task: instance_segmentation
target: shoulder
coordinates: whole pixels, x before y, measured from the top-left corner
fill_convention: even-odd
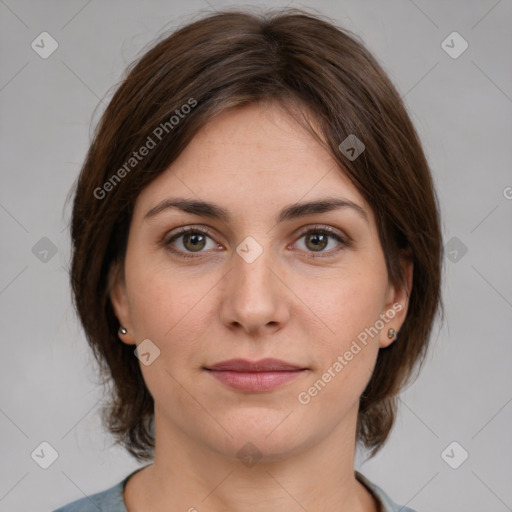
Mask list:
[[[379,512],[417,512],[412,509],[405,506],[400,505],[394,502],[382,488],[377,485],[369,480],[363,475],[357,471],[355,471],[356,477],[358,480],[370,490],[380,504],[381,508],[380,508]]]
[[[123,499],[123,486],[128,477],[117,484],[108,489],[89,496],[81,498],[53,511],[54,512],[127,512]]]

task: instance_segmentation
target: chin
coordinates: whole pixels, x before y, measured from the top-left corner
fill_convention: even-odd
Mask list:
[[[232,421],[225,417],[219,421],[231,435],[222,435],[222,440],[215,440],[213,449],[218,452],[231,458],[236,458],[242,460],[246,456],[251,458],[269,462],[283,459],[292,455],[312,442],[313,435],[308,427],[296,417],[294,419],[294,413],[289,414],[292,409],[285,412],[281,411],[267,411],[260,407],[252,411],[241,412],[237,410],[236,418],[232,418]]]

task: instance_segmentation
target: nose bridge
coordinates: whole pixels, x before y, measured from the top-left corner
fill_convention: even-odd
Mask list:
[[[234,265],[231,278],[233,279],[235,288],[239,298],[245,300],[253,298],[267,299],[271,299],[273,284],[272,282],[275,278],[270,270],[272,257],[270,245],[263,242],[260,237],[261,244],[252,237],[248,237],[240,243],[236,249],[236,255],[234,255]]]
[[[243,326],[248,331],[252,331],[271,323],[278,323],[284,320],[283,312],[287,309],[284,303],[283,286],[271,270],[275,265],[274,257],[269,243],[259,242],[253,237],[248,237],[236,247],[236,252],[233,256],[233,267],[226,277],[228,281],[222,306],[224,321],[232,324],[234,322]]]

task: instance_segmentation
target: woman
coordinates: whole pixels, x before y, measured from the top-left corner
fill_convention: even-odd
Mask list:
[[[99,510],[112,512],[167,511],[411,511],[394,503],[384,490],[353,469],[357,441],[373,455],[383,446],[393,426],[398,394],[424,360],[432,325],[440,308],[442,246],[437,201],[429,168],[416,132],[398,94],[381,67],[354,34],[296,8],[257,15],[246,11],[225,11],[196,20],[157,43],[130,68],[103,115],[77,183],[71,230],[73,247],[71,275],[75,306],[106,381],[112,383],[110,407],[104,410],[104,422],[117,441],[139,461],[152,461],[109,489],[60,508],[58,512]]]

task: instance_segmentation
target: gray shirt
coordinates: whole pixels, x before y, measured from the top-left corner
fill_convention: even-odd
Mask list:
[[[107,490],[76,500],[52,512],[127,512],[123,497],[123,490],[126,483],[131,476],[143,468],[139,468],[126,476],[123,480]],[[416,512],[408,507],[403,507],[393,502],[385,492],[378,486],[370,481],[363,475],[357,471],[355,471],[356,478],[372,493],[379,505],[379,512]]]

